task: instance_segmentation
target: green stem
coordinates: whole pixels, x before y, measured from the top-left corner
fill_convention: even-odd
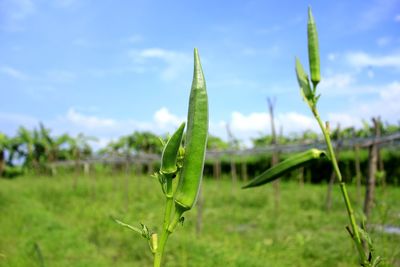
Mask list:
[[[172,178],[167,178],[166,181],[167,185],[166,192],[166,203],[162,232],[158,246],[158,247],[155,253],[154,260],[154,267],[160,267],[166,243],[171,232],[168,230],[169,222],[170,224],[171,213],[173,205],[173,197]]]
[[[160,239],[158,248],[155,254],[154,261],[154,267],[160,267],[165,246],[170,233],[168,230],[168,229],[164,230],[163,231]]]
[[[343,198],[345,204],[349,219],[352,230],[352,237],[356,245],[359,255],[361,263],[364,264],[366,261],[366,257],[356,222],[356,221],[349,197],[347,191],[345,183],[343,181],[342,177],[332,145],[329,132],[324,125],[318,113],[316,106],[315,105],[311,107],[312,112],[318,123],[324,136],[325,141],[328,149],[328,154],[331,160],[332,165],[334,169],[336,176],[340,182],[340,186]]]

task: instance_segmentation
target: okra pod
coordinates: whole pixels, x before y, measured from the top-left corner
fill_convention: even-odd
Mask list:
[[[194,69],[193,80],[190,95],[188,113],[186,138],[185,141],[185,154],[180,178],[175,197],[175,205],[177,210],[185,211],[191,209],[196,202],[202,179],[208,132],[208,101],[206,89],[206,85],[197,48],[194,51]]]
[[[309,64],[310,70],[311,80],[315,89],[320,80],[320,61],[319,50],[318,37],[316,25],[312,14],[311,7],[309,7],[308,12],[308,23],[307,27],[308,41],[308,46]]]
[[[305,165],[314,159],[318,159],[326,155],[326,152],[321,150],[315,149],[310,149],[310,150],[300,153],[289,158],[275,165],[271,168],[267,170],[251,181],[246,185],[241,188],[245,188],[256,187],[275,180],[282,176],[284,174],[290,171]]]
[[[172,175],[176,173],[177,171],[177,159],[179,150],[182,140],[184,130],[185,126],[185,123],[182,123],[178,129],[175,132],[169,139],[165,145],[162,153],[160,173],[164,175]]]

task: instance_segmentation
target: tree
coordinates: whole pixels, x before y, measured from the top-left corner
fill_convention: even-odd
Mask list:
[[[8,137],[4,134],[0,133],[0,177],[2,176],[5,166],[5,152],[7,148],[8,144]]]

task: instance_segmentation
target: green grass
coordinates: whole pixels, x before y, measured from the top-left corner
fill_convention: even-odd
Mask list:
[[[125,175],[109,176],[99,175],[79,178],[78,188],[73,189],[73,176],[60,176],[54,177],[22,177],[12,180],[0,179],[0,266],[41,266],[35,243],[38,244],[44,259],[44,266],[70,267],[91,266],[101,267],[118,266],[152,266],[152,257],[145,240],[112,221],[110,215],[134,225],[143,222],[152,229],[154,225],[161,225],[164,201],[158,182],[149,177],[129,177],[129,203],[126,197]],[[274,210],[272,189],[269,185],[253,189],[241,190],[239,184],[233,187],[231,182],[206,179],[203,194],[205,198],[203,216],[203,231],[198,237],[195,232],[196,208],[185,215],[184,227],[178,227],[167,243],[165,262],[166,266],[177,267],[190,266],[201,267],[219,266],[254,267],[277,266],[357,266],[356,251],[344,228],[348,222],[338,187],[335,187],[332,210],[328,213],[324,209],[326,185],[306,185],[302,188],[294,183],[281,183],[281,203],[278,215]],[[383,195],[380,188],[377,189],[377,201],[371,224],[400,225],[400,188],[388,187]],[[386,234],[370,230],[376,245],[377,254],[384,256],[387,261],[381,266],[400,266],[400,235]],[[355,188],[349,187],[351,196],[355,196]]]

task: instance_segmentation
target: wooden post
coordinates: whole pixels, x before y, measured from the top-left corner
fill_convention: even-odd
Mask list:
[[[154,167],[153,162],[154,161],[150,160],[148,162],[148,175],[152,175],[154,172]]]
[[[84,165],[84,175],[86,175],[86,176],[90,174],[90,164],[87,162],[85,162]]]
[[[380,178],[380,182],[383,190],[385,190],[386,184],[386,173],[385,171],[383,159],[380,147],[378,144],[378,169],[380,173],[381,177]]]
[[[5,162],[4,157],[5,159],[4,155],[4,153],[5,155],[4,150],[0,150],[0,177],[1,177],[5,167]]]
[[[202,228],[203,211],[204,199],[202,192],[202,187],[200,187],[197,204],[197,210],[196,227],[196,235],[199,236],[201,236],[200,235]]]
[[[360,145],[358,144],[357,143],[354,147],[355,157],[355,161],[356,179],[357,202],[361,205],[362,200],[361,191],[361,184],[362,176],[360,162],[360,154],[359,156]]]
[[[274,115],[275,99],[267,98],[268,105],[270,117],[271,127],[271,133],[272,137],[271,144],[274,148],[272,154],[271,162],[271,166],[273,166],[279,163],[279,153],[276,147],[277,147],[277,139],[276,135],[274,119]],[[280,180],[278,179],[273,182],[274,195],[275,211],[278,212],[280,203]]]
[[[237,180],[237,177],[236,164],[232,158],[234,157],[232,156],[231,155],[230,166],[231,171],[232,183],[235,184],[236,184]]]
[[[247,182],[248,180],[247,166],[247,162],[243,161],[242,160],[241,167],[241,174],[243,181]]]
[[[236,184],[237,180],[237,177],[236,164],[234,160],[234,154],[233,152],[230,156],[230,166],[232,183],[235,184]],[[233,135],[230,129],[229,124],[226,124],[226,128],[229,140],[230,146],[230,148],[235,150],[238,148],[238,144],[236,139]]]
[[[213,175],[215,178],[215,179],[219,180],[221,177],[221,163],[219,158],[217,157],[214,162]]]
[[[366,188],[366,192],[364,204],[364,213],[368,220],[372,210],[374,200],[375,182],[375,178],[377,169],[378,153],[378,144],[374,141],[369,148],[368,170],[368,174]],[[379,118],[372,118],[373,126],[374,124],[374,129],[375,139],[379,138],[380,136]]]
[[[135,166],[136,176],[141,176],[143,172],[142,167],[142,165],[140,161],[139,162],[139,158],[137,154],[135,157]]]
[[[332,170],[330,178],[328,184],[326,202],[326,210],[329,212],[332,206],[332,193],[333,187],[336,177],[335,171],[333,170]],[[341,145],[341,141],[339,136],[340,134],[340,125],[339,123],[336,129],[337,133],[337,139],[335,145],[335,155],[339,162],[339,156]]]
[[[129,184],[130,172],[130,156],[129,152],[126,153],[125,168],[125,173],[124,186],[125,204],[125,209],[127,210],[129,206],[129,188],[130,182]]]
[[[300,167],[302,168],[299,168],[299,185],[302,187],[304,187],[304,167]]]

